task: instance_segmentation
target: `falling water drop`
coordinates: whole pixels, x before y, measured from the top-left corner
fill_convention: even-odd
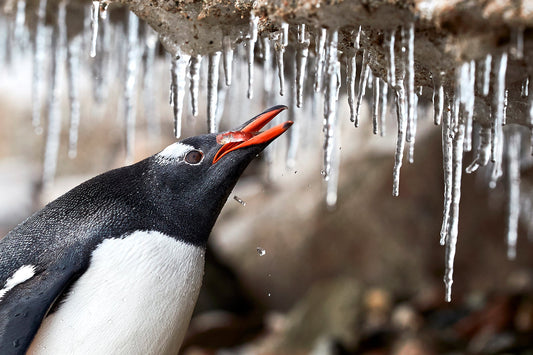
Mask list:
[[[246,206],[246,202],[236,195],[235,196],[234,194],[233,199],[243,206]]]
[[[266,250],[260,247],[257,247],[256,249],[259,256],[263,256],[266,255]],[[270,292],[268,295],[270,296]]]

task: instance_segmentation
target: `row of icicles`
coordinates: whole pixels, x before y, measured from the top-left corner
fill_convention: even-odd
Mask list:
[[[463,166],[463,152],[475,149],[475,159],[466,169],[467,174],[487,165],[490,169],[490,186],[494,187],[505,170],[507,175],[508,205],[507,240],[509,258],[515,258],[520,204],[520,167],[525,155],[522,142],[529,133],[520,127],[509,126],[505,133],[507,91],[505,83],[508,54],[504,52],[494,57],[489,55],[481,62],[470,61],[460,64],[455,71],[455,87],[448,91],[442,84],[445,73],[433,73],[434,123],[442,126],[442,142],[444,181],[444,210],[440,242],[446,249],[446,300],[450,302],[454,260],[458,233],[459,207]],[[124,107],[127,161],[132,162],[135,136],[137,90],[139,83],[139,73],[143,72],[142,93],[154,92],[153,69],[158,49],[157,34],[146,24],[140,25],[138,17],[129,11],[123,34],[128,41],[116,41],[114,30],[107,18],[107,2],[94,0],[85,22],[85,32],[67,40],[66,1],[58,2],[57,23],[50,28],[45,23],[47,0],[40,0],[35,32],[32,38],[33,66],[32,92],[33,100],[32,123],[38,133],[43,132],[41,116],[41,92],[45,59],[50,51],[49,86],[47,92],[48,123],[43,168],[43,183],[51,184],[56,171],[61,125],[60,94],[62,68],[66,64],[70,115],[69,142],[69,157],[76,157],[80,113],[80,92],[78,79],[88,54],[92,59],[91,66],[94,95],[98,102],[105,98],[109,79],[104,70],[109,67],[111,46],[121,46],[124,79]],[[246,94],[249,99],[253,98],[254,58],[262,58],[264,96],[273,96],[273,68],[277,67],[280,96],[288,92],[295,109],[302,107],[306,96],[323,93],[324,118],[323,125],[324,142],[322,175],[327,182],[326,203],[331,206],[336,205],[340,150],[338,123],[338,98],[341,85],[341,67],[338,50],[338,31],[319,28],[309,32],[304,24],[297,25],[297,42],[290,49],[295,61],[291,77],[294,81],[294,90],[287,90],[285,80],[286,51],[289,46],[289,25],[283,22],[279,31],[268,36],[258,36],[258,18],[252,15],[248,32],[243,38],[248,73]],[[416,136],[418,99],[422,92],[422,87],[415,87],[414,54],[415,26],[412,22],[399,30],[386,33],[384,45],[389,66],[386,81],[373,75],[370,65],[372,59],[371,52],[359,45],[364,32],[359,26],[353,30],[353,51],[345,51],[346,87],[351,121],[359,126],[361,104],[367,88],[371,88],[373,96],[371,113],[373,134],[385,135],[387,110],[390,96],[394,97],[398,125],[393,174],[393,196],[399,196],[400,170],[407,144],[407,160],[413,163]],[[210,132],[217,132],[227,89],[232,83],[232,65],[243,58],[241,53],[234,54],[236,44],[225,36],[222,51],[209,54],[207,58],[207,125]],[[187,80],[189,84],[191,114],[196,117],[199,111],[200,73],[203,56],[173,53],[170,62],[170,102],[174,118],[174,134],[180,136]],[[20,48],[21,53],[30,41],[25,25],[25,0],[19,0],[10,12],[15,15],[0,25],[1,36],[6,40],[5,48]],[[490,126],[482,126],[474,122],[475,86],[483,96],[493,94]],[[300,138],[297,130],[290,130],[286,165],[293,166]],[[145,112],[152,112],[155,104],[152,95],[144,95]],[[531,101],[533,97],[528,95],[530,78],[526,78],[521,97]],[[309,56],[310,35],[315,39],[315,56]],[[523,42],[517,42],[514,56],[522,56]],[[221,60],[224,74],[223,84],[219,85],[219,64]],[[148,124],[154,132],[158,132],[157,121]],[[13,53],[2,53],[4,61],[8,62]],[[358,74],[357,56],[361,57]],[[495,79],[490,82],[491,70]],[[533,125],[533,113],[529,122]]]

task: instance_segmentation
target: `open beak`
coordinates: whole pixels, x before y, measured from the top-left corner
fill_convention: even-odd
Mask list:
[[[262,144],[267,144],[285,132],[293,123],[292,121],[288,121],[262,132],[259,131],[282,111],[288,108],[285,106],[279,105],[268,109],[251,120],[242,128],[238,131],[232,131],[216,135],[217,143],[222,144],[222,146],[215,155],[213,159],[213,165],[225,155],[232,151],[246,147]]]

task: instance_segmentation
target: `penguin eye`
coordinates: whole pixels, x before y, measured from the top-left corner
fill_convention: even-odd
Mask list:
[[[197,150],[190,150],[185,156],[184,160],[189,164],[197,164],[201,162],[203,158],[204,154],[201,151]]]

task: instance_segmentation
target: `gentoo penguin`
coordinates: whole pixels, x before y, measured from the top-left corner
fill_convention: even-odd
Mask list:
[[[184,337],[202,282],[205,249],[209,234],[227,198],[243,171],[259,152],[291,126],[290,120],[263,132],[258,132],[286,106],[275,106],[252,119],[234,131],[191,137],[171,145],[159,153],[135,164],[107,172],[83,183],[52,202],[19,225],[0,240],[0,354],[176,354]]]

